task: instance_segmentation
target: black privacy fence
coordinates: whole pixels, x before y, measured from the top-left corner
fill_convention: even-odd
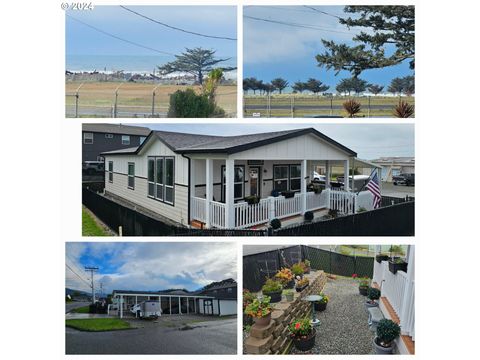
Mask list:
[[[371,278],[373,276],[374,258],[370,257],[344,255],[331,251],[303,245],[298,245],[250,255],[243,256],[243,287],[253,292],[259,291],[264,283],[266,278],[272,277],[279,270],[283,267],[290,267],[291,265],[300,261],[309,260],[311,264],[311,268],[315,270],[322,270],[328,273],[337,275],[351,277],[354,273],[361,277],[367,277]]]

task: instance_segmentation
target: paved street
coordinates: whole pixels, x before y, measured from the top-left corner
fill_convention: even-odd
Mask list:
[[[128,320],[132,325],[139,328],[131,330],[100,332],[82,332],[66,327],[66,354],[237,354],[237,319],[233,318],[204,321],[206,317],[182,316],[163,316],[156,322],[132,319]]]
[[[390,183],[382,182],[382,195],[387,196],[403,198],[407,196],[407,195],[410,196],[414,197],[415,195],[415,187],[413,186],[397,185],[393,185],[393,183]]]

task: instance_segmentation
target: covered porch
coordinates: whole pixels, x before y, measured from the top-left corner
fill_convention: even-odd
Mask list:
[[[355,183],[354,179],[349,177],[354,168],[366,164],[353,157],[346,156],[330,157],[326,159],[315,159],[313,155],[304,158],[265,156],[260,157],[224,156],[214,154],[195,154],[190,160],[190,225],[203,228],[242,229],[262,226],[275,218],[282,219],[298,217],[300,220],[307,211],[327,213],[329,209],[336,210],[341,214],[353,214],[361,207],[368,210],[372,197],[370,193],[365,191],[356,193],[362,186]],[[346,183],[332,180],[334,176],[350,180]]]

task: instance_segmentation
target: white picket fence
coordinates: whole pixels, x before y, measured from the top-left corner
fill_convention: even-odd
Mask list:
[[[355,194],[342,191],[325,190],[318,194],[313,192],[301,193],[295,193],[293,197],[287,198],[283,196],[273,197],[262,199],[256,204],[249,205],[247,202],[239,202],[234,204],[235,224],[235,228],[246,228],[260,224],[266,223],[274,218],[280,219],[301,214],[302,212],[302,196],[306,196],[306,210],[310,211],[324,208],[337,210],[343,214],[352,214],[355,210]],[[221,228],[225,228],[225,204],[220,202],[210,201],[210,222],[213,227]],[[191,206],[192,207],[191,218],[202,222],[206,222],[206,215],[205,208],[206,200],[202,198],[192,197]]]

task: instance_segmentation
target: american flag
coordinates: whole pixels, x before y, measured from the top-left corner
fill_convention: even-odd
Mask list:
[[[379,180],[377,175],[377,171],[371,176],[369,181],[366,187],[373,195],[374,196],[373,203],[373,208],[375,209],[380,207],[381,200],[381,196],[379,184]]]

